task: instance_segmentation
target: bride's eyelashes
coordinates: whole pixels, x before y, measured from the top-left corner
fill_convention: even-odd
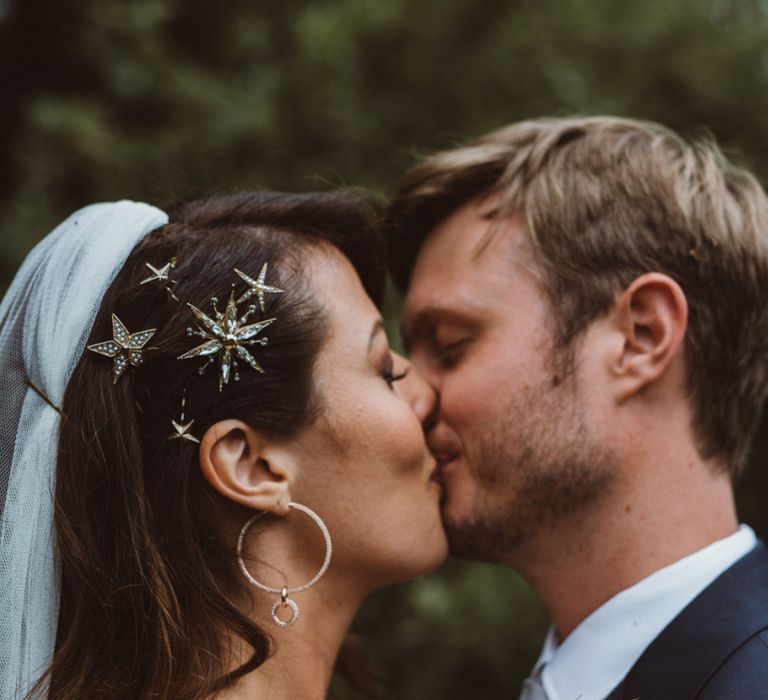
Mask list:
[[[396,375],[394,373],[393,357],[389,354],[388,354],[384,365],[379,372],[380,376],[384,379],[391,388],[393,388],[394,383],[403,379],[407,376],[409,369],[408,367],[402,372]]]

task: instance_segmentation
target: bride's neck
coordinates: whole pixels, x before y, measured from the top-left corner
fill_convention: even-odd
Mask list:
[[[284,628],[277,627],[270,618],[271,606],[278,597],[259,593],[254,596],[253,620],[273,639],[273,653],[266,662],[239,680],[235,685],[216,696],[216,700],[239,700],[265,698],[273,700],[321,700],[326,697],[336,659],[349,627],[362,600],[362,596],[348,593],[342,596],[330,586],[320,586],[291,596],[300,608],[300,617],[294,625]]]

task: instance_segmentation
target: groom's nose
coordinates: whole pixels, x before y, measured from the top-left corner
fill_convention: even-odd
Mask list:
[[[401,395],[409,404],[426,431],[430,429],[434,422],[437,411],[437,396],[434,390],[414,366],[401,356],[395,354],[395,372],[403,371],[399,367],[409,370],[406,377],[397,385]]]

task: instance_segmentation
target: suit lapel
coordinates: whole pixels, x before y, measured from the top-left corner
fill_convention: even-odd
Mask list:
[[[713,674],[734,650],[761,630],[768,628],[768,552],[761,542],[748,554],[727,570],[686,607],[659,635],[646,650],[621,684],[605,700],[664,700],[668,698],[687,700],[694,698]]]

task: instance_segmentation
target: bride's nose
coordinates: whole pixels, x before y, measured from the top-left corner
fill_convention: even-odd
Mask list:
[[[413,365],[412,366],[406,358],[394,353],[395,365],[394,369],[397,374],[407,370],[407,376],[397,384],[400,394],[409,404],[426,430],[432,420],[437,406],[437,394]]]

